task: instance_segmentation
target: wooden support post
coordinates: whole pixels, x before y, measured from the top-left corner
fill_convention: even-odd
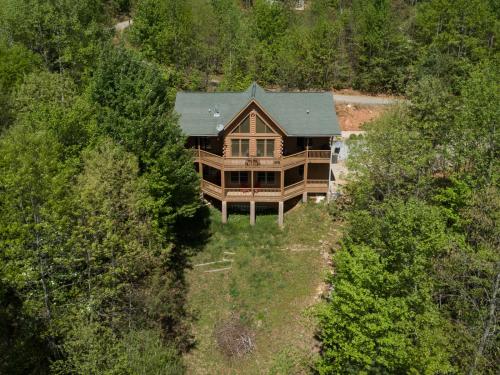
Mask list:
[[[280,177],[280,181],[281,195],[282,197],[284,194],[284,179],[285,171],[282,167],[280,174],[281,173]]]
[[[254,175],[253,170],[250,170],[250,175],[251,179],[250,177],[251,189],[251,195],[254,196],[254,184],[253,179]]]
[[[200,178],[203,179],[203,165],[201,159],[201,154],[199,140],[198,138],[198,155],[199,171],[198,170]]]
[[[221,173],[221,192],[223,199],[225,196],[225,171],[223,167],[222,166]]]
[[[304,166],[304,184],[305,188],[307,186],[308,172],[308,163],[309,165],[308,156],[309,146],[306,146],[306,156]]]
[[[222,218],[221,220],[223,224],[227,223],[227,201],[222,201]]]
[[[255,201],[250,201],[250,225],[255,225]]]
[[[303,203],[307,203],[308,194],[307,191],[304,191],[302,197],[302,201]]]
[[[278,223],[280,227],[283,227],[284,221],[284,203],[283,201],[279,201],[278,212]]]

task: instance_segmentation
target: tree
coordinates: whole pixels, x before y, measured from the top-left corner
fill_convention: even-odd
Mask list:
[[[19,123],[10,128],[0,142],[0,188],[2,192],[0,225],[1,229],[0,236],[2,274],[5,281],[15,292],[22,302],[22,310],[29,319],[40,322],[41,331],[36,333],[41,340],[46,342],[49,353],[54,354],[60,314],[59,306],[65,299],[65,285],[71,284],[74,276],[68,272],[65,246],[70,230],[70,225],[64,214],[68,207],[67,187],[74,172],[74,165],[63,161],[61,145],[50,131],[43,129],[33,129],[28,124]]]
[[[149,211],[153,216],[154,224],[160,231],[165,241],[175,242],[180,223],[194,217],[200,206],[198,178],[192,166],[190,153],[184,148],[185,140],[172,112],[173,102],[173,91],[170,83],[154,65],[145,63],[129,52],[121,49],[102,52],[91,86],[90,96],[99,107],[99,133],[110,137],[134,154],[139,160],[140,174],[145,176],[148,192],[150,198],[146,204]]]
[[[320,312],[320,327],[319,336],[322,341],[322,355],[318,367],[319,372],[323,374],[352,373],[452,373],[448,340],[446,332],[447,323],[433,303],[433,284],[427,270],[432,264],[432,259],[437,259],[446,252],[447,235],[438,210],[414,200],[404,203],[394,199],[377,208],[371,218],[368,212],[353,212],[350,217],[350,226],[344,247],[335,257],[335,274],[330,278],[333,288],[331,298]]]
[[[195,31],[193,23],[193,17],[189,0],[169,0],[165,1],[147,0],[142,0],[137,3],[134,14],[134,25],[131,31],[131,41],[136,44],[140,45],[142,53],[147,57],[166,65],[171,65],[177,68],[183,68],[188,66],[193,58],[196,63],[196,49],[198,46],[198,35]]]
[[[62,348],[65,355],[64,359],[54,363],[52,368],[62,372],[68,371],[82,374],[98,372],[135,373],[131,368],[137,368],[138,373],[149,373],[139,366],[146,366],[158,373],[167,368],[182,369],[172,342],[167,340],[168,331],[163,333],[154,309],[148,302],[153,283],[151,278],[159,274],[167,274],[168,249],[162,248],[162,242],[142,206],[146,193],[142,179],[138,177],[139,171],[137,158],[109,139],[100,139],[95,146],[85,151],[83,157],[84,167],[76,182],[74,199],[76,223],[73,229],[71,242],[73,251],[72,269],[79,275],[78,283],[74,283],[70,292],[75,307],[67,312],[67,324]],[[173,315],[180,307],[167,309],[168,304],[177,305],[172,290],[165,286],[170,298],[162,300],[165,306],[164,311],[172,321],[178,321],[184,317]],[[160,351],[165,357],[157,357],[154,362],[135,362],[140,351],[152,360],[156,358],[154,353]]]
[[[109,39],[111,33],[104,26],[108,22],[107,15],[104,9],[104,2],[99,0],[86,0],[75,2],[67,0],[44,1],[32,0],[2,0],[0,8],[0,30],[6,39],[23,45],[30,50],[40,55],[46,67],[53,71],[63,72],[68,71],[78,77],[92,66],[95,59],[99,42]]]
[[[4,40],[0,39],[0,132],[8,126],[13,120],[14,115],[11,111],[12,92],[17,85],[21,83],[23,76],[38,68],[41,64],[40,58],[21,45],[10,45]]]
[[[495,12],[491,2],[482,0],[464,1],[437,0],[419,3],[416,9],[415,24],[413,35],[420,47],[421,57],[416,65],[420,78],[424,75],[433,75],[445,80],[455,92],[458,88],[461,80],[466,78],[473,65],[494,56],[497,51],[496,41],[498,32],[495,19],[498,20],[498,13]]]

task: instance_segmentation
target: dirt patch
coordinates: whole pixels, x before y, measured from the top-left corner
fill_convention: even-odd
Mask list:
[[[338,89],[332,90],[334,94],[342,95],[359,96],[364,96],[382,98],[393,99],[400,98],[397,96],[380,93],[381,94],[374,94],[352,89],[353,88],[347,88],[345,89]]]
[[[338,104],[336,107],[336,111],[341,129],[343,131],[354,131],[363,130],[362,125],[371,121],[377,118],[387,110],[388,106],[367,106],[348,104]]]

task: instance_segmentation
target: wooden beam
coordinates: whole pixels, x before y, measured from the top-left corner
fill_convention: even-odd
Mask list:
[[[222,197],[225,197],[225,170],[223,166],[220,172],[221,174],[221,189]]]
[[[280,184],[281,194],[283,197],[284,193],[284,177],[285,171],[282,167],[280,174]]]
[[[309,146],[306,146],[306,151],[304,167],[304,172],[303,176],[304,180],[304,186],[305,190],[307,188],[308,170],[308,166],[309,162],[308,157]]]

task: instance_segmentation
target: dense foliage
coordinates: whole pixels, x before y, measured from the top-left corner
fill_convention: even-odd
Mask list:
[[[409,101],[372,125],[363,140],[354,141],[351,163],[355,176],[348,187],[351,201],[343,215],[347,223],[343,247],[335,257],[335,273],[330,279],[333,289],[329,300],[321,311],[319,336],[324,346],[318,368],[321,374],[352,373],[446,373],[489,374],[498,373],[498,294],[500,290],[499,196],[498,133],[496,126],[500,118],[498,84],[500,73],[497,66],[482,64],[475,68],[469,79],[463,82],[459,95],[451,94],[443,83],[432,78],[422,80],[409,91]]]
[[[363,140],[352,145],[355,179],[348,187],[349,206],[343,214],[347,227],[342,250],[336,254],[331,297],[320,314],[321,359],[316,366],[319,373],[497,373],[499,262],[498,122],[499,114],[498,28],[500,7],[492,0],[309,0],[304,11],[294,11],[292,0],[0,0],[0,374],[178,374],[184,371],[180,353],[192,346],[184,276],[190,257],[206,240],[207,216],[200,203],[197,176],[172,109],[176,89],[241,89],[255,79],[264,85],[298,89],[345,88],[405,94],[410,100],[376,122]],[[132,27],[116,33],[113,26],[125,16],[134,18]]]
[[[211,78],[222,74],[221,89],[242,88],[254,79],[264,84],[303,89],[352,87],[367,91],[404,93],[407,84],[428,75],[440,77],[455,90],[461,78],[467,75],[476,62],[493,58],[498,51],[495,41],[498,33],[498,7],[494,1],[482,0],[467,1],[341,0],[310,0],[304,11],[293,11],[294,1],[182,0],[172,1],[139,0],[132,12],[135,23],[128,38],[145,56],[179,72],[184,87],[206,88]]]
[[[144,62],[131,51],[111,45],[110,19],[117,5],[99,1],[5,1],[0,3],[0,85],[1,89],[0,176],[0,372],[9,374],[54,373],[179,374],[185,370],[178,354],[192,343],[185,306],[185,283],[183,273],[191,253],[204,231],[203,211],[200,204],[197,177],[175,116],[172,112],[175,84],[156,64]]]

